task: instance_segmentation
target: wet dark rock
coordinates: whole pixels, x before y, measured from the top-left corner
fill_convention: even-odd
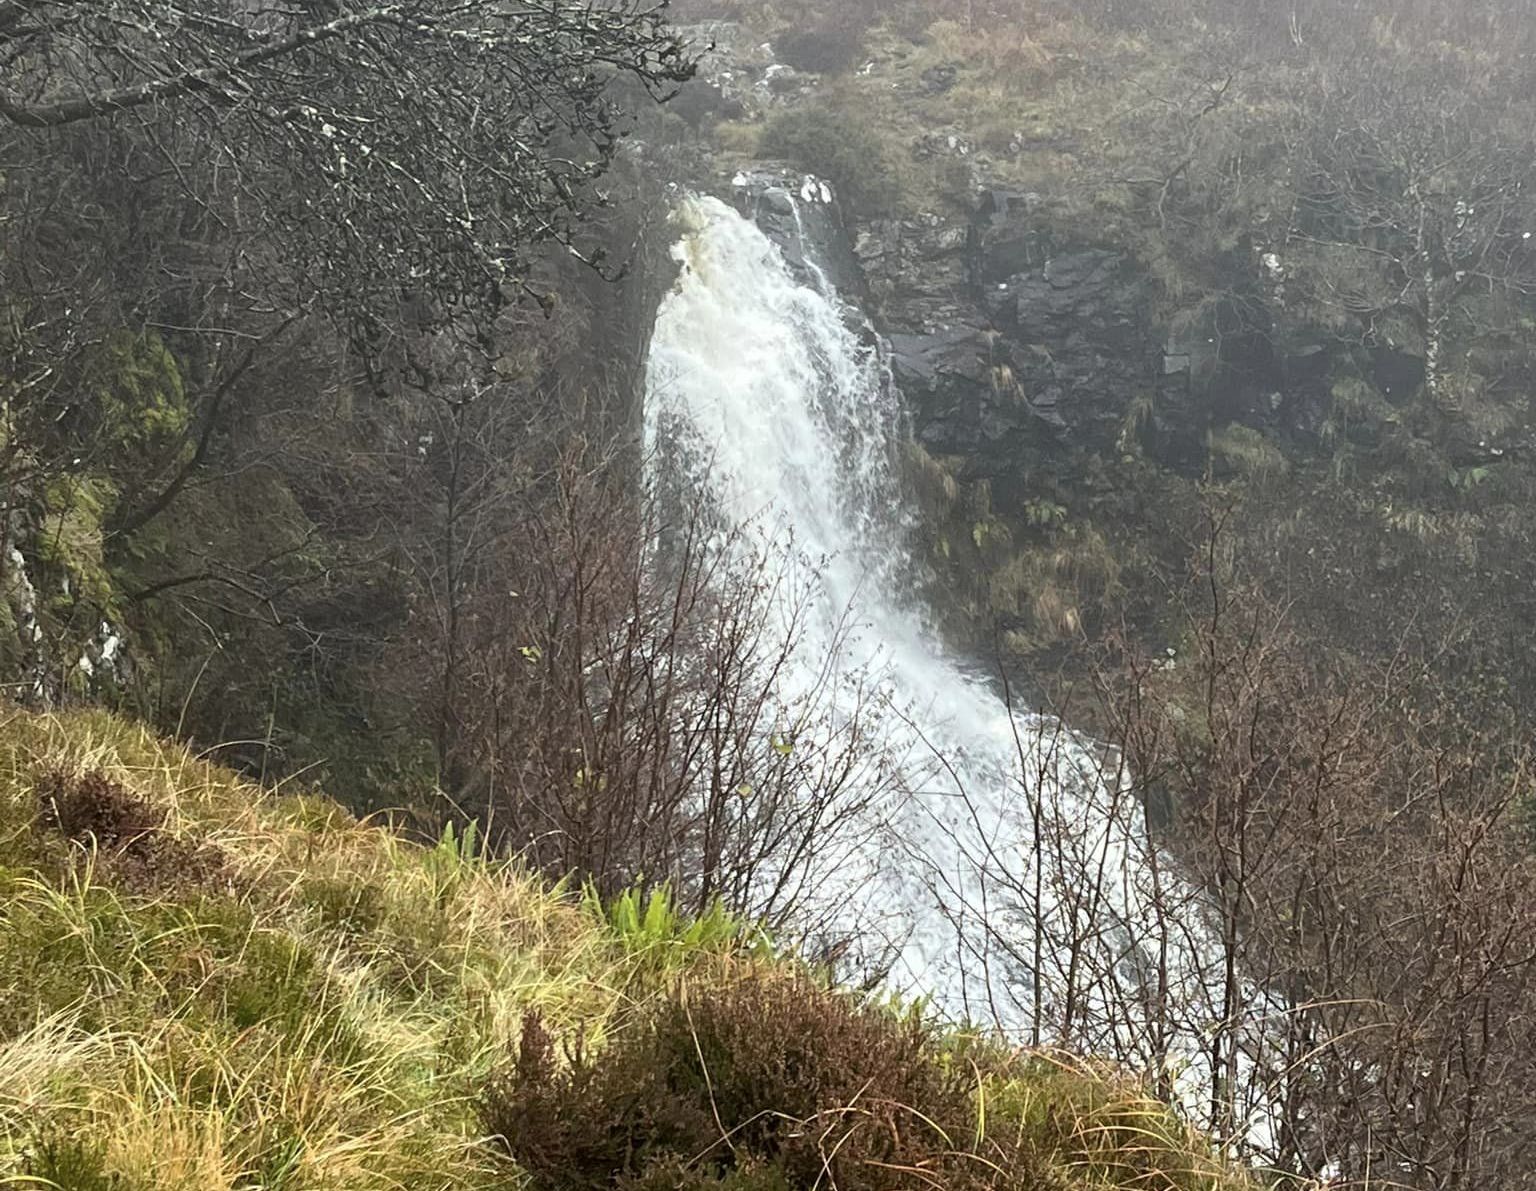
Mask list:
[[[767,68],[759,86],[765,88],[774,96],[781,97],[794,95],[813,86],[815,81],[813,77],[784,64],[775,64]]]
[[[852,302],[860,302],[864,294],[863,276],[853,252],[836,191],[828,181],[778,162],[759,162],[734,172],[728,182],[728,197],[743,214],[753,218],[783,254],[790,267],[802,281],[818,286],[823,278]]]
[[[748,114],[748,108],[738,94],[729,93],[720,83],[696,79],[686,84],[671,101],[669,108],[694,130],[702,130],[716,121],[744,119]]]
[[[1033,219],[1043,200],[1039,194],[1032,192],[1017,193],[993,189],[983,192],[969,231],[974,238],[974,260],[976,279],[983,286],[1000,283],[1015,275],[1043,266],[1051,251],[1051,239]]]
[[[970,300],[968,247],[970,231],[963,225],[954,225],[932,214],[909,219],[879,221],[865,225],[854,239],[853,252],[864,272],[877,313],[890,331],[928,334],[945,332],[959,324],[985,325],[985,319]]]
[[[785,187],[776,183],[757,192],[757,207],[760,217],[793,217],[795,210],[794,200]]]
[[[1055,252],[1049,238],[1030,226],[1038,196],[985,194],[972,221],[959,223],[932,217],[873,223],[862,229],[854,247],[891,338],[894,375],[910,400],[918,437],[935,453],[963,457],[969,474],[1002,478],[1037,457],[1079,448],[1109,449],[1129,402],[1155,382],[1159,356],[1146,316],[1146,284],[1122,253],[1091,247]]]
[[[849,302],[861,305],[889,344],[890,373],[905,395],[915,435],[933,454],[947,458],[960,480],[988,479],[999,516],[1018,515],[1043,486],[1065,491],[1103,490],[1106,463],[1133,451],[1158,466],[1196,477],[1206,469],[1210,431],[1237,423],[1297,445],[1317,442],[1333,407],[1332,385],[1345,367],[1373,381],[1395,399],[1422,384],[1422,361],[1402,352],[1350,348],[1291,317],[1275,280],[1284,266],[1273,253],[1234,252],[1230,287],[1222,294],[1177,309],[1126,245],[1073,237],[1071,222],[1041,193],[1025,188],[982,186],[969,214],[921,212],[898,218],[861,219],[822,197],[822,182],[777,163],[764,163],[733,178],[732,197],[781,246],[792,267],[814,285],[829,280]],[[942,129],[927,136],[918,151],[959,155],[968,146]],[[944,85],[940,72],[923,85]]]
[[[1391,401],[1398,404],[1405,402],[1416,394],[1425,381],[1425,363],[1423,358],[1388,345],[1380,345],[1372,351],[1372,379],[1376,388]]]
[[[1344,350],[1330,338],[1286,322],[1285,311],[1270,300],[1262,258],[1234,279],[1233,294],[1171,315],[1148,273],[1120,245],[1071,241],[1044,215],[1045,199],[1033,191],[987,188],[969,217],[922,216],[865,222],[856,228],[852,251],[866,277],[878,324],[891,336],[894,375],[908,397],[917,435],[933,452],[960,459],[964,473],[1025,490],[1024,477],[1048,473],[1070,485],[1125,449],[1127,431],[1153,462],[1192,474],[1204,468],[1207,432],[1232,421],[1293,437],[1316,438],[1331,406],[1331,384]],[[1422,360],[1378,351],[1373,358],[1377,384],[1397,390],[1422,383]]]
[[[919,160],[948,157],[955,158],[967,158],[975,152],[975,143],[962,133],[952,130],[936,130],[925,134],[916,141],[912,148],[913,156]]]

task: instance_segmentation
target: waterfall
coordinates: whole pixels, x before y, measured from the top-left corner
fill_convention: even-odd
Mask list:
[[[1212,1080],[1202,1067],[1201,1032],[1222,1020],[1219,956],[1197,895],[1160,863],[1136,800],[1105,751],[1051,719],[1012,712],[994,685],[945,652],[916,598],[897,468],[901,409],[876,353],[822,275],[801,285],[772,241],[754,224],[717,199],[691,198],[677,210],[679,279],[659,309],[649,358],[647,427],[654,465],[726,524],[793,538],[794,550],[753,556],[816,568],[818,588],[783,698],[790,703],[830,664],[848,681],[837,688],[878,703],[883,714],[881,773],[891,779],[861,812],[865,825],[819,874],[816,896],[848,934],[887,942],[890,984],[922,995],[951,1017],[999,1026],[1022,1039],[1071,1045],[1157,1067],[1177,1086],[1204,1096]]]

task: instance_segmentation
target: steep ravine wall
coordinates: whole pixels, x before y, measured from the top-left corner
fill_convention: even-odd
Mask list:
[[[1240,188],[1243,202],[1211,206],[1193,178],[1165,222],[1157,194],[1118,183],[1170,148],[1157,124],[1118,120],[1129,93],[1159,82],[1182,88],[1183,48],[1074,26],[1034,39],[1032,19],[997,18],[983,37],[947,21],[877,20],[843,61],[829,66],[776,6],[696,0],[683,10],[735,18],[697,25],[695,40],[716,47],[669,116],[693,163],[673,180],[728,197],[737,171],[768,156],[836,182],[836,211],[854,263],[836,279],[885,340],[910,423],[907,476],[916,509],[913,547],[928,580],[924,594],[956,649],[1066,693],[1099,643],[1124,634],[1162,659],[1191,647],[1188,598],[1202,534],[1219,523],[1234,576],[1280,607],[1319,664],[1386,666],[1406,647],[1434,660],[1434,687],[1475,721],[1535,723],[1536,663],[1526,646],[1536,572],[1536,529],[1526,511],[1536,499],[1536,356],[1526,329],[1536,326],[1530,297],[1467,300],[1453,385],[1430,386],[1411,310],[1383,321],[1359,314],[1348,300],[1358,269],[1310,249],[1305,214],[1283,215],[1297,182],[1262,150],[1267,107],[1226,109],[1253,173],[1234,180],[1208,159],[1202,186]]]
[[[837,288],[857,300],[888,345],[892,373],[907,402],[914,438],[912,478],[919,493],[935,603],[948,613],[949,628],[973,647],[1026,658],[1059,651],[1126,593],[1152,639],[1159,635],[1151,574],[1182,566],[1203,480],[1254,487],[1293,469],[1326,469],[1339,449],[1329,436],[1340,385],[1368,389],[1382,421],[1421,384],[1424,362],[1403,351],[1368,348],[1312,324],[1287,299],[1287,261],[1256,242],[1228,252],[1220,286],[1187,298],[1172,294],[1130,237],[1106,237],[1102,227],[1064,217],[1062,204],[992,170],[963,134],[927,137],[907,148],[914,160],[942,158],[965,183],[942,194],[918,188],[895,212],[859,206],[859,187],[842,187],[828,213],[842,226]],[[833,110],[845,81],[823,80],[775,61],[774,48],[741,24],[714,22],[698,28],[696,39],[715,43],[695,93],[697,137],[712,147],[697,185],[728,195],[733,177],[755,169],[742,158],[743,129],[771,130],[787,114]],[[1452,465],[1477,468],[1508,445],[1475,439],[1451,444]],[[784,243],[794,238],[773,224],[787,212],[764,212],[764,227]],[[856,141],[858,114],[843,130],[834,119],[826,135]],[[924,74],[922,88],[947,85]]]

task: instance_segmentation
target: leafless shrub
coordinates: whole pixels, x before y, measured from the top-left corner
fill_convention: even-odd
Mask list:
[[[725,529],[697,507],[671,516],[676,500],[644,494],[639,456],[619,437],[582,429],[590,420],[584,404],[545,408],[539,424],[527,424],[488,394],[481,409],[472,404],[444,416],[427,465],[442,521],[439,541],[412,558],[419,628],[398,680],[429,691],[422,717],[436,724],[440,780],[462,813],[482,819],[496,844],[561,877],[575,872],[609,893],[637,879],[673,881],[686,906],[701,907],[716,899],[747,915],[785,923],[868,830],[863,812],[882,795],[880,707],[838,656],[848,625],[815,626],[827,652],[809,657],[805,638],[812,618],[828,615],[813,560],[799,558],[791,542],[749,526]]]
[[[1082,711],[1109,745],[1083,773],[1085,752],[1057,727],[1021,740],[1025,798],[1037,829],[1024,863],[999,864],[995,902],[1019,907],[1018,917],[994,913],[987,943],[1046,992],[1026,1007],[1034,1039],[1098,1049],[1148,1073],[1206,1127],[1273,1169],[1345,1185],[1430,1188],[1530,1186],[1530,1097],[1536,1090],[1535,865],[1517,815],[1531,788],[1526,748],[1470,730],[1419,688],[1428,669],[1406,654],[1377,669],[1348,671],[1307,656],[1279,608],[1244,580],[1221,515],[1214,514],[1186,596],[1178,652],[1153,657],[1122,644],[1101,656],[1092,711]],[[1063,771],[1076,770],[1095,794],[1086,800]]]

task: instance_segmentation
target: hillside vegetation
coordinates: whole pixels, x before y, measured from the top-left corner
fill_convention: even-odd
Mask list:
[[[820,4],[810,0],[689,0],[691,15],[742,22],[793,68],[800,87],[721,127],[722,153],[779,153],[841,182],[854,234],[868,244],[875,312],[900,334],[976,324],[992,337],[980,394],[955,381],[936,398],[916,398],[920,440],[927,420],[947,427],[967,399],[985,411],[986,436],[926,438],[932,561],[966,638],[990,653],[998,640],[1028,674],[1054,669],[1074,646],[1130,622],[1147,647],[1180,646],[1165,593],[1178,579],[1208,503],[1227,509],[1236,550],[1305,629],[1309,649],[1374,665],[1404,648],[1437,655],[1435,677],[1468,717],[1528,734],[1533,680],[1525,638],[1533,552],[1530,521],[1536,283],[1531,6],[1527,0],[1483,0],[1455,5],[1307,0],[1279,6],[1208,0],[1065,4],[1054,0]],[[996,290],[1081,252],[1113,255],[1118,290],[1074,289],[1078,304],[1058,327],[1039,301],[1016,318]],[[981,195],[1010,195],[1017,216],[992,217]],[[1028,404],[1045,393],[1062,429]]]
[[[1529,647],[1536,447],[1536,0],[1082,0],[414,0],[409,6],[200,0],[0,0],[0,883],[0,1186],[107,1191],[500,1187],[552,1191],[1219,1190],[1247,1185],[1188,1124],[1298,1185],[1536,1188],[1536,848],[1536,667]],[[793,871],[894,778],[871,716],[838,714],[836,666],[792,705],[777,695],[816,583],[720,532],[693,492],[648,495],[636,435],[649,327],[667,285],[671,197],[772,156],[837,184],[857,297],[899,358],[921,585],[961,655],[1007,672],[1104,745],[1086,777],[1120,794],[1110,820],[1158,848],[1146,928],[1102,914],[1122,867],[1085,856],[1081,808],[1041,830],[1060,769],[1016,773],[1032,814],[1030,881],[991,877],[985,929],[1024,981],[1058,958],[1067,971],[1059,1021],[1037,997],[1031,1037],[1112,1055],[1146,1085],[1087,1060],[1002,1045],[839,982],[787,942],[818,934]],[[1206,923],[1219,933],[1220,978],[1187,1005],[1167,963]],[[1180,1117],[1148,1094],[1189,1074],[1182,1038],[1200,1038],[1212,1085]],[[1074,908],[1052,946],[1052,863]],[[1105,929],[1128,944],[1100,971],[1084,961]],[[401,826],[357,817],[402,806]]]
[[[320,795],[266,793],[125,721],[98,713],[52,716],[12,713],[0,727],[0,1184],[71,1191],[523,1187],[766,1187],[1233,1188],[1246,1187],[1135,1084],[1060,1058],[1003,1053],[980,1039],[932,1030],[907,1010],[836,992],[721,913],[682,921],[661,894],[622,897],[604,907],[484,857],[471,836],[418,845],[387,826],[361,823]]]

